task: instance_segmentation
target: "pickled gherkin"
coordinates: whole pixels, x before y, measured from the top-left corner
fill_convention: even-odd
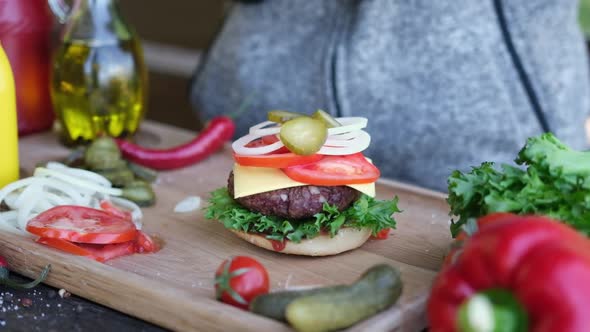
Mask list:
[[[341,126],[341,124],[333,117],[328,113],[320,109],[319,108],[312,116],[312,118],[319,120],[320,120],[325,123],[325,124],[328,128],[332,128]]]
[[[283,123],[298,117],[307,116],[304,114],[300,113],[281,110],[274,110],[269,112],[268,113],[268,120],[274,122],[279,123]]]
[[[318,120],[305,116],[295,118],[284,123],[281,127],[279,136],[284,145],[292,152],[299,155],[311,155],[318,152],[322,147],[326,140],[328,135],[327,127],[323,121]]]

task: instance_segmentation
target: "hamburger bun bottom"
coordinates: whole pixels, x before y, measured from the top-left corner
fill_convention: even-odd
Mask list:
[[[360,247],[368,240],[371,235],[371,229],[341,228],[334,237],[322,234],[312,239],[304,239],[298,243],[286,239],[284,248],[280,250],[274,250],[273,241],[266,239],[264,235],[232,230],[230,230],[240,238],[245,240],[255,245],[268,250],[286,254],[310,256],[323,256],[334,255]]]

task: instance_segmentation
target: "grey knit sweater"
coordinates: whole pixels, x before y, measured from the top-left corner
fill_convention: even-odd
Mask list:
[[[383,176],[440,190],[445,190],[447,177],[453,169],[467,170],[483,161],[511,162],[528,137],[550,130],[574,148],[585,148],[584,122],[589,112],[590,98],[589,74],[584,40],[577,24],[577,0],[439,0],[313,0],[268,0],[254,4],[237,4],[230,13],[221,32],[195,76],[191,94],[192,102],[204,118],[235,111],[249,96],[252,100],[249,114],[239,119],[237,136],[244,134],[249,126],[264,120],[267,110],[276,109],[310,112],[320,108],[339,116],[367,116],[370,120],[368,130],[372,137],[371,147],[365,152],[382,171]]]

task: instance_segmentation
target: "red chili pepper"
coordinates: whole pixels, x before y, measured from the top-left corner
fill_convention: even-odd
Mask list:
[[[21,289],[25,289],[32,288],[36,286],[40,283],[44,281],[51,268],[51,265],[47,265],[42,271],[39,277],[35,280],[31,282],[22,284],[16,282],[9,279],[9,271],[8,267],[9,267],[7,262],[4,258],[0,256],[0,285],[4,285],[9,287]]]
[[[590,305],[590,241],[565,224],[543,217],[502,214],[489,216],[478,221],[479,230],[470,237],[465,238],[461,250],[450,264],[445,267],[434,282],[427,309],[431,332],[462,331],[496,331],[500,326],[502,331],[552,331],[575,332],[589,331],[590,323],[588,312]]]
[[[166,170],[186,167],[204,159],[222,147],[224,143],[232,138],[235,131],[235,125],[232,119],[226,116],[219,116],[212,119],[208,126],[202,131],[192,140],[179,146],[166,149],[151,149],[142,147],[128,141],[121,140],[117,140],[117,144],[126,158],[138,164],[148,167],[160,170]]]

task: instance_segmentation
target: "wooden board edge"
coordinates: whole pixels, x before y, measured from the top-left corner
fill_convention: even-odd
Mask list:
[[[291,331],[286,325],[218,302],[212,299],[189,294],[184,290],[160,283],[156,281],[100,263],[91,261],[87,258],[73,256],[56,251],[43,253],[53,262],[51,270],[45,283],[58,288],[66,288],[69,292],[155,324],[176,331],[219,331],[236,330],[259,331]],[[39,244],[32,242],[24,246],[18,246],[15,241],[22,241],[18,235],[0,233],[0,241],[4,242],[0,250],[0,254],[6,258],[13,270],[28,277],[35,278],[45,265],[44,258],[34,250]],[[81,270],[94,277],[88,279],[81,279],[77,276]],[[108,285],[99,280],[120,280]],[[146,296],[145,289],[149,289],[150,293]],[[126,290],[118,292],[117,288],[123,288]]]
[[[359,323],[347,330],[349,332],[376,331],[421,331],[427,327],[426,312],[426,305],[428,298],[428,294],[422,294],[413,299],[402,307],[396,306],[386,310]]]
[[[425,196],[431,198],[445,200],[447,199],[447,194],[437,191],[425,188],[410,184],[387,178],[381,178],[376,181],[377,184],[385,185],[393,189],[399,189],[413,193],[421,196]]]

